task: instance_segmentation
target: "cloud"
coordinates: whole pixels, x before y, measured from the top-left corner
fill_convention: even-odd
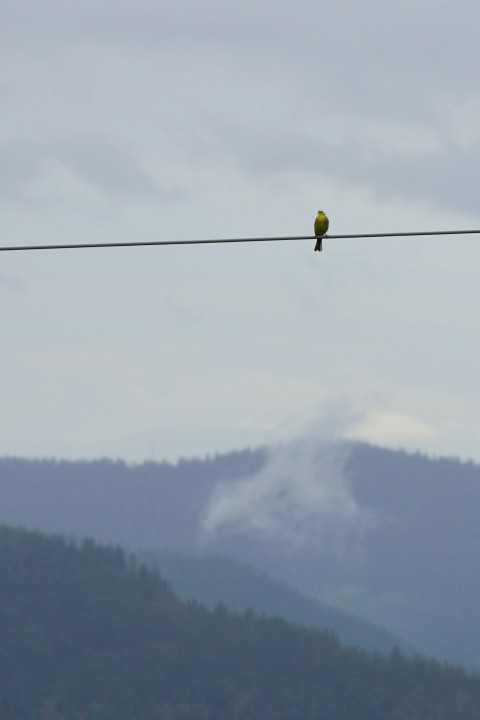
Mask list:
[[[368,187],[377,199],[416,202],[420,199],[433,207],[440,206],[444,209],[476,213],[478,209],[477,187],[480,156],[480,141],[476,138],[455,137],[454,124],[446,134],[438,128],[428,127],[413,123],[401,124],[369,120],[356,114],[355,125],[328,115],[320,121],[315,131],[308,127],[289,127],[288,124],[267,126],[249,121],[223,123],[216,136],[240,169],[247,174],[260,177],[277,174],[306,173],[314,180],[315,176],[338,182],[344,187]]]
[[[232,9],[214,0],[197,5],[187,0],[168,7],[149,0],[73,4],[50,0],[40,5],[23,0],[5,3],[0,13],[5,42],[23,48],[21,62],[11,60],[9,108],[25,93],[16,111],[8,110],[13,122],[27,123],[35,117],[32,137],[41,137],[43,128],[49,127],[48,157],[66,165],[75,176],[110,197],[158,198],[168,201],[176,192],[168,177],[191,177],[192,147],[199,149],[202,178],[213,168],[218,176],[227,177],[232,158],[240,170],[255,180],[258,175],[302,172],[313,182],[330,178],[348,186],[367,187],[380,198],[400,198],[476,212],[476,173],[479,151],[474,137],[465,145],[465,117],[478,127],[478,94],[475,74],[477,45],[472,24],[465,21],[476,7],[466,0],[454,9],[447,2],[433,7],[429,0],[388,7],[374,0],[365,4],[301,1],[293,10],[286,5],[271,9],[267,4],[248,2]],[[45,176],[44,150],[14,147],[11,193],[20,196],[29,180]],[[463,53],[453,56],[444,49],[461,43]],[[159,184],[154,168],[160,167],[165,181]],[[318,17],[325,31],[318,42]],[[43,44],[46,55],[37,56],[37,44]],[[52,47],[61,54],[54,60],[48,54]],[[102,133],[89,133],[85,128],[100,127]],[[68,136],[68,128],[76,128],[77,134]],[[2,185],[4,198],[10,190]]]
[[[6,273],[0,272],[0,286],[2,286],[10,291],[20,292],[23,288],[22,282],[15,276]]]
[[[365,440],[383,445],[395,443],[399,446],[408,442],[415,441],[419,442],[431,440],[435,437],[435,431],[429,424],[404,412],[373,410],[367,414],[365,418],[351,430],[351,436],[355,438]]]
[[[0,58],[4,71],[0,86],[0,227],[8,243],[113,240],[271,235],[310,230],[314,211],[323,205],[331,217],[332,233],[474,226],[480,133],[480,96],[477,79],[476,5],[470,0],[453,3],[413,0],[393,5],[374,0],[301,0],[294,4],[249,0],[234,6],[220,1],[90,0],[80,3],[59,0],[6,0],[0,6]],[[159,251],[33,254],[3,258],[3,271],[24,277],[30,292],[4,320],[15,368],[16,356],[36,359],[47,340],[65,339],[78,330],[82,338],[118,336],[141,349],[135,362],[147,397],[158,397],[154,415],[127,401],[124,415],[112,407],[95,430],[99,448],[106,432],[118,427],[118,438],[150,423],[171,434],[163,449],[171,457],[279,440],[275,428],[293,415],[308,414],[325,388],[345,387],[345,376],[358,372],[367,385],[434,389],[471,400],[476,374],[478,311],[471,299],[476,294],[477,241],[331,242],[320,259],[307,244],[213,246]],[[284,478],[282,491],[296,511],[287,523],[286,537],[299,539],[307,489]],[[232,500],[254,492],[227,486],[223,516],[214,516],[217,535],[248,520],[248,502],[237,518]],[[457,432],[418,437],[423,446],[452,448],[466,435],[475,454],[475,441],[456,408]],[[408,419],[369,418],[371,438],[422,430]],[[395,400],[387,403],[387,411],[424,419],[437,429],[439,413]],[[300,441],[281,450],[296,468],[305,454],[316,473],[315,451]],[[270,503],[288,518],[289,503],[282,504],[262,475],[260,506]],[[42,386],[57,382],[60,361],[53,351]],[[75,405],[85,403],[84,391],[61,408],[66,417],[76,417]],[[34,434],[18,431],[17,448],[27,447]],[[85,376],[87,384],[102,373],[102,360]],[[272,518],[267,510],[254,521],[268,528]],[[63,447],[69,453],[78,433],[75,427]],[[334,504],[332,492],[322,487],[324,505]],[[342,457],[327,461],[341,475]],[[61,421],[54,421],[49,431],[54,443]],[[41,324],[35,298],[43,303],[45,323]],[[12,389],[8,388],[12,409],[21,408]],[[31,400],[25,392],[23,411],[28,416]],[[158,366],[144,374],[153,356]],[[67,315],[76,302],[75,321]]]
[[[143,0],[133,3],[128,0],[86,0],[81,4],[56,0],[47,0],[40,6],[30,0],[19,0],[15,3],[7,1],[0,8],[0,32],[5,44],[20,45],[24,43],[46,49],[50,46],[59,47],[84,41],[90,45],[95,44],[122,47],[134,46],[136,50],[157,50],[163,46],[182,41],[193,43],[216,42],[226,46],[235,41],[250,42],[253,37],[258,43],[265,42],[266,36],[274,34],[275,16],[259,13],[256,3],[247,1],[238,6],[228,6],[215,0],[210,0],[200,5],[190,0],[183,0],[173,4],[159,3],[154,0]]]
[[[137,198],[150,199],[161,199],[162,195],[166,196],[167,192],[161,190],[152,177],[141,165],[138,159],[125,148],[104,135],[96,133],[83,133],[65,137],[52,144],[52,155],[72,170],[79,178],[101,190],[105,195],[133,199]]]
[[[326,416],[310,427],[305,436],[269,449],[266,464],[253,476],[223,482],[214,490],[203,520],[202,540],[206,544],[216,537],[241,535],[252,536],[284,545],[290,552],[311,543],[341,554],[373,524],[374,518],[370,511],[358,505],[351,488],[346,468],[350,451],[348,445],[334,440],[346,427],[341,420],[341,413],[333,412],[331,426]]]
[[[169,202],[178,198],[178,189],[174,186],[163,186],[143,167],[141,162],[130,150],[101,133],[84,132],[53,137],[45,137],[34,140],[12,137],[0,144],[0,202],[35,200],[42,188],[48,186],[49,180],[66,188],[70,185],[64,173],[107,198],[128,201],[139,199],[148,201]]]
[[[42,154],[38,146],[32,142],[13,139],[0,144],[0,203],[15,200],[21,200],[26,198],[33,183],[42,177]]]

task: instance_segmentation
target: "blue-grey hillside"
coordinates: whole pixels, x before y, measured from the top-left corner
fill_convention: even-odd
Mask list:
[[[265,572],[232,558],[218,555],[197,555],[168,551],[146,551],[135,554],[139,561],[158,570],[162,578],[168,581],[180,598],[186,601],[197,601],[212,610],[220,602],[230,610],[241,613],[251,610],[261,615],[280,617],[297,624],[332,631],[343,644],[387,654],[398,648],[406,655],[414,655],[414,649],[408,646],[398,637],[372,622],[368,622],[352,614],[298,592],[285,583],[271,577]]]
[[[0,460],[0,512],[12,522],[26,527],[53,531],[81,538],[88,536],[110,542],[123,543],[136,550],[138,558],[158,568],[180,596],[188,600],[196,600],[212,608],[219,602],[236,611],[254,610],[262,614],[282,617],[300,624],[334,632],[343,643],[388,654],[396,646],[409,653],[411,648],[399,638],[374,622],[369,622],[318,600],[308,597],[250,565],[228,557],[185,553],[197,546],[199,533],[199,518],[217,484],[236,472],[249,476],[263,465],[265,452],[260,451],[236,453],[203,461],[184,461],[175,466],[150,464],[133,467],[105,460],[89,463],[80,462],[30,461],[15,459]],[[184,552],[175,551],[170,548],[182,548]]]
[[[407,659],[396,649],[387,657],[344,647],[331,634],[292,625],[281,619],[259,617],[252,612],[231,614],[220,603],[212,613],[197,603],[182,603],[155,571],[129,564],[124,551],[87,541],[77,544],[59,538],[0,526],[0,717],[9,720],[216,720],[397,720],[402,717],[411,720],[474,720],[480,704],[480,676],[420,658]]]
[[[480,668],[480,628],[478,622],[478,600],[480,596],[480,570],[477,559],[480,542],[480,467],[470,463],[391,451],[356,443],[331,447],[296,446],[292,449],[243,451],[198,460],[183,460],[176,464],[150,463],[134,466],[107,460],[88,462],[0,459],[0,521],[111,542],[120,542],[133,549],[168,549],[191,553],[220,553],[254,565],[290,585],[385,626],[426,654]]]

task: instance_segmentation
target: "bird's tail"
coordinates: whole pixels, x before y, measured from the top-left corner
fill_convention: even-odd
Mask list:
[[[322,251],[322,237],[317,237],[316,244],[314,250],[315,251]]]

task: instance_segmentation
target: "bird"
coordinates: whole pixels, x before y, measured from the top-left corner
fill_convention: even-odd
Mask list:
[[[329,220],[323,210],[319,210],[314,224],[314,232],[317,239],[314,251],[322,251],[322,239],[326,234],[328,230],[329,226]]]

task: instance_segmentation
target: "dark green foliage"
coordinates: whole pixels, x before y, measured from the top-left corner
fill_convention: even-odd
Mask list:
[[[435,459],[372,447],[362,443],[348,443],[339,447],[355,502],[374,522],[359,536],[353,534],[338,553],[336,545],[314,535],[296,547],[280,536],[226,528],[217,534],[205,536],[203,522],[213,496],[226,481],[255,475],[264,465],[269,453],[264,449],[248,450],[196,460],[182,460],[175,464],[150,462],[132,466],[109,460],[75,462],[0,458],[0,522],[80,537],[90,536],[102,542],[119,543],[133,550],[169,548],[188,553],[219,553],[250,563],[294,587],[384,627],[421,652],[480,669],[480,626],[478,622],[480,521],[480,466],[447,459]],[[374,635],[344,633],[336,623],[332,626],[347,641],[373,647]],[[298,619],[305,623],[317,622],[304,616]]]
[[[413,654],[414,650],[400,639],[374,623],[370,623],[332,606],[303,594],[250,565],[228,557],[217,555],[197,555],[168,551],[145,551],[136,553],[136,557],[150,566],[157,568],[162,576],[171,584],[177,594],[184,600],[197,600],[211,609],[220,601],[233,611],[240,612],[251,609],[260,614],[283,617],[291,622],[334,632],[344,644],[388,654],[394,646],[401,646],[405,654]]]
[[[463,671],[420,659],[407,660],[397,651],[382,657],[342,647],[332,635],[290,625],[285,620],[260,618],[251,612],[233,616],[220,604],[211,613],[198,604],[181,602],[154,572],[128,563],[121,549],[101,547],[88,540],[80,546],[64,540],[2,527],[0,533],[0,717],[25,720],[381,720],[475,720],[480,706],[480,679]]]

